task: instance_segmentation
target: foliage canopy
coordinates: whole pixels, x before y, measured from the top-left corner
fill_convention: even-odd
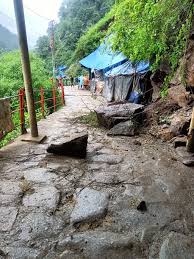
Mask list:
[[[191,24],[193,1],[189,0],[145,0],[141,1],[137,0],[117,0],[117,3],[115,7],[115,16],[114,23],[110,26],[109,31],[113,36],[113,48],[122,51],[131,61],[150,60],[152,63],[154,68],[158,67],[161,61],[168,61],[172,69],[176,68],[177,64],[185,49]]]
[[[23,87],[23,81],[22,68],[20,55],[19,51],[13,51],[7,53],[1,54],[0,59],[0,97],[15,95],[19,88]],[[45,70],[45,65],[44,61],[39,58],[36,54],[32,53],[30,55],[31,67],[32,73],[33,87],[38,88],[41,86],[49,86],[50,84],[49,80],[49,76],[46,69]]]
[[[158,68],[163,61],[169,65],[174,72],[182,55],[183,57],[186,47],[189,34],[191,28],[193,11],[193,1],[189,0],[115,0],[117,1],[109,0],[104,1],[98,0],[93,1],[83,0],[64,0],[60,12],[60,22],[56,27],[56,57],[57,63],[65,63],[68,65],[75,63],[93,51],[98,46],[105,36],[112,35],[111,39],[111,43],[114,50],[119,50],[132,61],[137,62],[143,60],[150,60],[153,69]],[[39,43],[40,52],[42,53],[42,57],[46,60],[47,58],[43,57],[45,47],[42,47]],[[79,69],[77,65],[73,65],[73,68],[78,68]]]
[[[62,4],[59,13],[60,22],[55,26],[55,35],[56,65],[61,65],[63,64],[68,66],[72,64],[72,60],[75,60],[74,56],[74,52],[76,48],[77,43],[80,38],[91,26],[95,24],[110,10],[114,0],[64,0]],[[49,39],[49,35],[50,33],[48,29],[48,35],[39,39],[37,43],[37,50],[38,54],[48,62],[50,62],[49,65],[51,64],[51,53]],[[81,54],[79,52],[83,50],[78,50],[75,55],[76,57]],[[94,41],[92,39],[91,43]],[[92,47],[88,46],[90,49]]]

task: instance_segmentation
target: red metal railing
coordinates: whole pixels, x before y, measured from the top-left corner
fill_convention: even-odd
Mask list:
[[[40,87],[40,89],[34,89],[34,95],[36,112],[39,116],[41,113],[41,118],[45,118],[47,114],[51,114],[53,112],[57,111],[58,107],[66,105],[65,104],[65,96],[64,87],[62,79],[61,78],[59,85],[57,88],[53,85],[51,89]],[[18,90],[18,95],[12,96],[10,97],[11,105],[11,109],[12,117],[16,116],[17,118],[19,115],[19,122],[15,123],[15,129],[19,127],[20,127],[21,134],[25,134],[27,132],[26,129],[28,126],[28,121],[26,99],[25,90],[26,89],[22,88]]]

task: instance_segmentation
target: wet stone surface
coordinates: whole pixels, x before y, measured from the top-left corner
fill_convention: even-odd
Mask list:
[[[135,137],[115,136],[107,136],[108,131],[101,128],[92,128],[78,122],[77,117],[88,113],[104,103],[101,97],[93,98],[89,92],[66,88],[66,106],[39,123],[39,131],[47,135],[47,139],[45,143],[38,145],[17,141],[0,150],[0,258],[17,259],[54,259],[58,258],[71,259],[121,259],[165,259],[194,258],[194,252],[190,245],[193,244],[194,228],[194,168],[185,166],[178,158],[185,155],[180,146],[176,151],[173,147],[148,135],[139,135]],[[46,149],[52,143],[58,142],[63,143],[66,139],[88,131],[88,142],[86,159],[74,158],[47,153]],[[146,204],[146,211],[136,209],[143,200]]]
[[[18,213],[18,209],[15,207],[0,207],[0,231],[4,232],[9,231],[11,230],[16,219]]]
[[[25,196],[23,199],[23,205],[26,207],[31,207],[40,208],[44,210],[45,209],[55,210],[59,201],[59,193],[55,187],[41,187],[37,188],[37,186],[34,190],[34,193],[25,195]]]
[[[169,235],[164,241],[161,248],[160,253],[160,259],[183,259],[189,259],[193,258],[194,247],[193,246],[194,239],[193,239],[181,234],[178,234],[173,232],[169,234]]]
[[[94,221],[103,217],[104,217],[107,210],[109,197],[108,194],[101,192],[96,191],[88,188],[85,188],[78,196],[76,200],[76,204],[73,211],[71,215],[71,223],[76,224],[74,223],[89,222]]]

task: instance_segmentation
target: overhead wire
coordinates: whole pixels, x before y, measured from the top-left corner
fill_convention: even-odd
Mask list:
[[[39,16],[39,17],[44,19],[48,21],[52,21],[53,19],[47,17],[39,14],[39,13],[25,5],[24,4],[24,9],[26,9],[33,13],[37,16]]]

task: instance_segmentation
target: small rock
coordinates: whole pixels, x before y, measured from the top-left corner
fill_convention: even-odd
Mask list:
[[[77,135],[69,140],[66,141],[62,143],[56,144],[52,144],[47,148],[47,152],[49,153],[52,153],[58,155],[68,156],[73,157],[84,158],[86,157],[87,149],[88,134],[80,134],[82,135]]]
[[[189,166],[194,166],[194,153],[191,153],[187,152],[186,147],[180,147],[176,148],[177,155],[179,156],[180,160],[184,165]]]
[[[110,129],[107,135],[112,136],[119,136],[117,135],[124,136],[133,136],[137,134],[137,127],[131,120],[127,120],[129,121],[121,122],[113,127],[113,128]]]
[[[139,205],[137,206],[137,210],[142,211],[142,212],[147,211],[146,201],[145,203],[145,201],[141,201]]]
[[[181,162],[185,165],[188,166],[194,166],[194,158],[189,158],[191,159],[185,159]]]
[[[190,259],[194,258],[193,241],[191,238],[184,235],[173,232],[171,232],[167,238],[166,238],[161,247],[160,254],[160,259]]]
[[[140,141],[136,140],[134,140],[133,143],[134,145],[141,146],[142,144]]]
[[[85,188],[78,196],[76,205],[71,215],[71,223],[76,224],[74,223],[87,222],[91,222],[96,220],[105,216],[108,205],[109,199],[109,195],[105,193],[94,190],[93,189]]]
[[[186,146],[187,138],[188,137],[179,137],[175,138],[174,142],[174,146],[175,148],[180,147],[185,147]]]

